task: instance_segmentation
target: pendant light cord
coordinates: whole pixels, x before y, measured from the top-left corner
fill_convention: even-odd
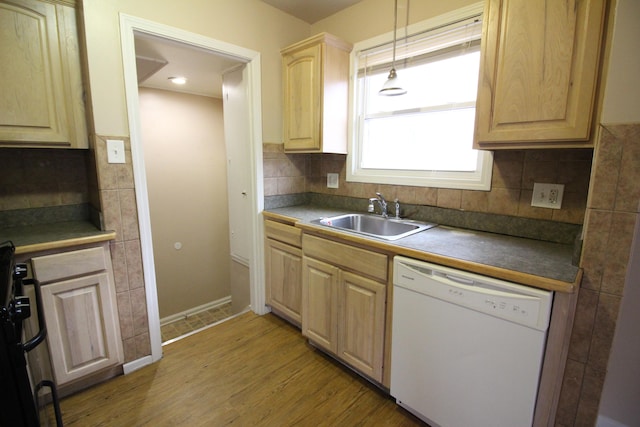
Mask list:
[[[396,44],[397,24],[398,2],[398,0],[394,0],[394,23],[393,44],[392,65],[392,69],[396,70],[395,69],[396,49]]]

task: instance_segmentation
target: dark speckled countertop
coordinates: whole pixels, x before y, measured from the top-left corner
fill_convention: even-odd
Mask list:
[[[523,284],[540,288],[564,292],[575,292],[581,279],[581,269],[572,264],[573,246],[492,233],[440,226],[394,241],[389,241],[342,231],[311,223],[310,221],[323,217],[349,213],[343,210],[325,208],[312,205],[300,205],[264,210],[264,217],[275,219],[288,220],[306,231],[365,245],[394,254],[416,258]]]

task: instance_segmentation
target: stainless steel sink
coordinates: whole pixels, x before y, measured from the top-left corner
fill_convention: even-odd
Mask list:
[[[407,220],[388,219],[384,217],[364,214],[348,214],[338,216],[321,218],[310,222],[317,224],[388,240],[396,240],[425,230],[436,226],[436,224],[426,223]]]

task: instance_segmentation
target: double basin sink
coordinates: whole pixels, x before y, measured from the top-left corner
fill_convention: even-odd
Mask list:
[[[428,229],[436,226],[436,224],[426,223],[408,220],[385,218],[381,216],[362,214],[346,214],[337,216],[317,219],[310,222],[312,223],[347,231],[387,240],[396,240]]]

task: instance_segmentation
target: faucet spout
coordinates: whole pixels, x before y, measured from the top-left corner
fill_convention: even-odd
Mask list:
[[[388,218],[388,207],[387,202],[383,195],[381,193],[377,192],[376,193],[377,197],[369,199],[369,203],[368,212],[374,212],[374,203],[377,202],[380,206],[381,214],[384,218]]]

